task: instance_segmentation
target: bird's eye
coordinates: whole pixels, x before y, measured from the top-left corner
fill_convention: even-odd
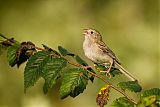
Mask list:
[[[93,34],[95,32],[92,31],[89,33]]]

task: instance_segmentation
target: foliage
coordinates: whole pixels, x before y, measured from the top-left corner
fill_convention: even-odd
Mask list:
[[[147,97],[153,95],[155,95],[160,98],[160,89],[158,88],[153,88],[149,90],[147,90],[141,93],[141,98]]]
[[[43,90],[44,94],[47,94],[48,90],[53,87],[57,82],[58,79],[61,78],[62,82],[60,86],[60,91],[59,89],[61,99],[63,99],[69,96],[73,97],[73,98],[84,92],[87,86],[89,80],[93,83],[95,77],[101,79],[104,83],[105,81],[106,86],[101,88],[100,91],[97,96],[96,101],[98,106],[102,107],[108,103],[109,99],[109,93],[111,93],[111,88],[122,94],[124,97],[117,98],[116,100],[112,102],[111,106],[114,107],[135,107],[133,106],[142,107],[159,107],[160,105],[160,90],[159,88],[155,88],[141,92],[142,86],[137,82],[139,81],[123,81],[118,83],[117,85],[118,87],[114,86],[109,80],[106,80],[106,76],[102,73],[99,71],[105,71],[109,67],[106,65],[95,64],[95,66],[96,70],[95,70],[87,64],[85,60],[83,60],[80,56],[68,51],[68,50],[62,47],[63,46],[58,46],[58,51],[54,50],[51,48],[43,44],[43,48],[36,47],[35,44],[29,41],[20,43],[15,40],[12,38],[6,38],[5,36],[1,35],[2,39],[0,43],[0,55],[5,51],[7,51],[7,58],[10,66],[12,67],[16,65],[17,65],[18,68],[22,63],[27,62],[25,67],[24,74],[24,90],[26,93],[26,90],[30,87],[34,86],[39,79],[43,78],[45,82],[43,86]],[[125,90],[127,90],[135,93],[140,92],[140,97],[138,103],[136,102],[128,96]],[[109,74],[113,77],[118,76],[119,74],[123,74],[119,71],[119,69],[114,66],[113,65]],[[71,57],[74,62],[69,61]],[[72,67],[67,65],[71,65],[74,67]],[[68,57],[69,55],[69,58],[65,58]]]
[[[86,87],[86,86],[88,83],[88,76],[87,71],[82,69],[76,68],[70,68],[72,69],[68,69],[64,74],[63,81],[62,79],[62,84],[60,88],[60,95],[62,99],[66,98],[69,94],[72,97],[76,97],[78,95],[83,92]]]
[[[130,100],[125,97],[121,97],[119,98],[112,102],[112,103],[111,107],[134,107],[134,103],[133,103],[130,101],[128,101]]]
[[[138,83],[138,81],[128,81],[126,82],[120,82],[116,85],[119,87],[123,90],[128,90],[134,92],[141,92],[142,88]]]
[[[16,55],[18,50],[20,46],[20,44],[15,44],[13,45],[8,48],[7,57],[8,61],[10,66],[12,67],[18,63],[17,56],[18,55]]]
[[[156,88],[151,88],[153,89],[145,90],[145,91],[141,93],[139,102],[138,103],[137,107],[147,107],[145,106],[150,107],[159,107],[160,105],[160,89]]]

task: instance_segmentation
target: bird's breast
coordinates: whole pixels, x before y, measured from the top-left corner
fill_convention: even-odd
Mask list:
[[[84,51],[85,55],[86,56],[91,60],[96,63],[106,63],[111,61],[109,60],[113,60],[109,57],[111,56],[109,56],[100,49],[96,43],[89,43],[88,41],[84,41],[83,46]]]

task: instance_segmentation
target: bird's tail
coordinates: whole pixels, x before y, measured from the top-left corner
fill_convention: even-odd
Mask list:
[[[138,80],[132,76],[123,66],[116,62],[114,63],[119,67],[117,68],[121,68],[119,70],[126,76],[133,81],[134,81]]]

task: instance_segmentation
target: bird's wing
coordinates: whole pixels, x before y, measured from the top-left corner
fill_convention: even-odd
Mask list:
[[[103,52],[105,52],[111,57],[119,64],[121,64],[119,60],[114,53],[104,42],[100,41],[97,43],[99,48],[102,49]]]

